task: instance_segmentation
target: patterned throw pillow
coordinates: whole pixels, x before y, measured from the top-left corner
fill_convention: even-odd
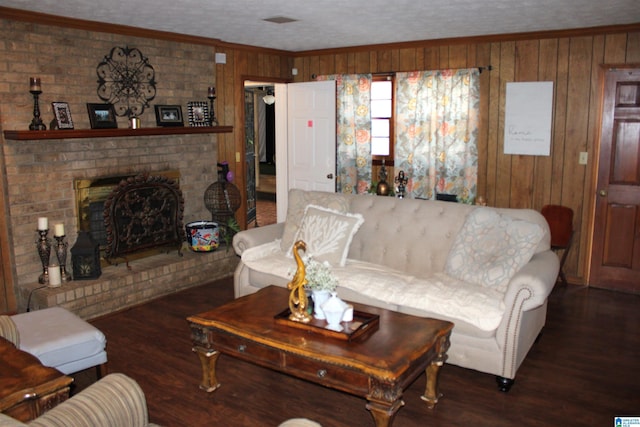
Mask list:
[[[306,207],[311,204],[324,207],[342,213],[348,212],[349,206],[349,199],[342,194],[317,191],[307,191],[299,189],[290,189],[288,196],[288,203],[286,220],[281,241],[281,250],[286,253],[291,254],[292,247],[295,242],[294,238],[298,232]]]
[[[536,224],[502,215],[490,208],[477,208],[468,215],[462,228],[455,240],[446,262],[445,273],[454,278],[482,286],[489,287],[502,292],[506,291],[509,281],[532,257],[538,244],[544,235],[544,231],[542,227]]]
[[[326,261],[333,266],[344,266],[352,239],[364,220],[361,214],[342,213],[334,210],[314,205],[308,205],[293,242],[300,240],[304,241],[307,248],[306,253],[319,261]],[[291,256],[291,250],[286,254]]]

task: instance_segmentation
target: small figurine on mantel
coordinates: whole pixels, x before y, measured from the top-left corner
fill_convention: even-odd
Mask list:
[[[383,159],[381,168],[379,172],[379,181],[376,188],[376,194],[380,196],[387,196],[389,193],[389,186],[387,182],[386,183],[387,176],[387,172],[385,166],[384,160]]]
[[[405,187],[408,181],[408,180],[405,176],[404,171],[401,170],[398,175],[395,179],[395,183],[398,184],[397,193],[397,197],[401,199],[403,199],[405,194]]]

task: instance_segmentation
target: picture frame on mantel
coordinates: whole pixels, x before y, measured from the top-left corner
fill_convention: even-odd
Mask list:
[[[188,113],[188,119],[190,127],[202,127],[210,125],[209,112],[209,108],[207,102],[203,101],[192,101],[187,103]]]
[[[181,105],[154,105],[155,110],[156,120],[157,126],[165,127],[176,126],[184,126],[182,111]]]
[[[117,128],[117,123],[114,105],[108,103],[104,104],[98,103],[87,103],[87,108],[89,116],[91,128],[94,129],[113,129]]]
[[[74,126],[69,106],[67,102],[51,102],[54,118],[50,125],[50,129],[74,129]]]

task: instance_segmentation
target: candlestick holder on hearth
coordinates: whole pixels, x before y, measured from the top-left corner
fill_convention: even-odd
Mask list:
[[[48,228],[44,230],[37,230],[40,236],[37,242],[36,241],[37,250],[41,260],[43,272],[39,277],[39,284],[48,284],[49,280],[48,267],[50,258],[51,250],[51,244],[50,240],[47,236],[48,232]]]
[[[29,126],[29,130],[47,130],[45,125],[40,117],[39,102],[39,95],[43,92],[40,90],[30,90],[30,92],[33,96],[34,100],[33,118],[31,123]]]
[[[66,272],[66,268],[67,252],[68,244],[65,240],[65,236],[63,235],[61,236],[54,236],[57,242],[56,249],[56,255],[59,262],[61,273],[61,280],[63,283],[72,280],[72,277]]]

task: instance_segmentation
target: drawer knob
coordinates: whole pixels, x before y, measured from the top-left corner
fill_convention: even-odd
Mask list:
[[[245,352],[246,348],[246,345],[242,344],[238,346],[238,351],[241,352]]]
[[[326,377],[327,373],[328,372],[324,369],[321,369],[317,371],[317,376],[320,378],[322,378]]]

